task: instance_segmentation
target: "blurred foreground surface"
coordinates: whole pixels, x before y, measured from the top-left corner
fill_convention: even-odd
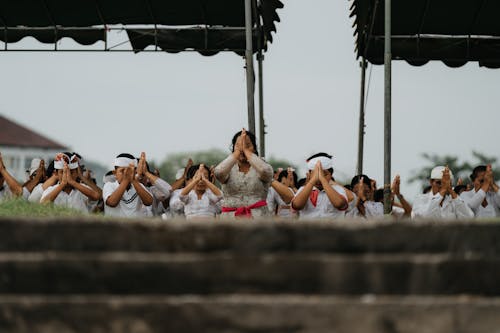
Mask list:
[[[135,221],[72,218],[46,219],[26,219],[2,218],[0,224],[0,332],[138,332],[351,332],[495,332],[500,325],[500,221],[442,222],[383,222],[326,222],[237,221],[233,222]]]

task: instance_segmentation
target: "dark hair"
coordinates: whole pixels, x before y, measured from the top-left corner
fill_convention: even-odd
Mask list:
[[[55,169],[54,166],[54,160],[52,159],[49,163],[46,170],[46,174],[47,178],[50,178],[52,175]]]
[[[136,158],[132,155],[128,153],[122,153],[118,155],[117,154],[116,158],[120,158],[121,157],[130,159],[135,160]],[[115,166],[114,169],[116,170],[120,167]]]
[[[132,159],[137,159],[134,156],[128,153],[122,153],[116,156],[116,158],[118,158],[122,157]]]
[[[422,191],[423,194],[427,194],[431,189],[433,187],[429,185],[429,186],[424,187]]]
[[[192,165],[188,170],[186,174],[186,180],[188,180],[192,179],[198,170],[200,166],[200,164],[196,164],[198,165]],[[204,169],[207,170],[207,171],[210,178],[210,169],[205,165],[204,164]]]
[[[332,155],[330,155],[324,152],[320,152],[313,155],[306,159],[307,162],[312,159],[318,157],[326,157],[331,159],[332,157]],[[332,168],[330,168],[325,170],[329,171],[332,176],[333,176],[334,169]]]
[[[475,180],[480,172],[485,172],[487,169],[488,168],[484,165],[480,165],[476,167],[473,170],[472,175],[471,173],[470,178],[473,182]]]
[[[351,181],[351,187],[354,188],[354,186],[358,184],[361,180],[362,177],[363,179],[363,183],[371,187],[371,180],[367,175],[361,174],[353,177]]]
[[[304,186],[304,185],[306,182],[306,178],[302,178],[298,180],[297,183],[296,187],[299,188],[303,186]]]
[[[458,185],[454,187],[454,192],[455,192],[459,195],[465,190],[467,189],[467,186],[465,185]]]
[[[258,156],[258,151],[256,142],[256,138],[254,134],[250,131],[246,131],[246,133],[249,138],[251,142],[254,147],[255,154]],[[234,152],[234,147],[239,136],[241,136],[242,131],[238,131],[234,136],[233,135],[231,147],[231,151]]]
[[[283,178],[287,178],[288,174],[288,170],[283,170],[279,173],[278,178],[278,180],[280,183]],[[296,173],[294,172],[292,172],[293,176],[294,185],[297,184],[297,178],[298,178]]]
[[[350,184],[346,184],[345,186],[344,184],[344,188],[348,189],[348,190],[352,191],[352,186]]]
[[[106,172],[105,176],[109,176],[113,175],[113,171],[111,170],[107,172]]]
[[[383,202],[384,196],[384,190],[382,189],[377,189],[374,193],[374,201],[377,202]]]

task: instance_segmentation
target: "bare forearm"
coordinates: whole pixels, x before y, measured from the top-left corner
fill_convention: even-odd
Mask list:
[[[5,180],[12,193],[17,196],[21,195],[22,193],[22,187],[4,168],[1,172],[1,173]]]
[[[219,197],[223,194],[222,193],[219,188],[212,183],[206,180],[207,186],[212,192],[212,193],[218,197]]]
[[[272,181],[271,185],[276,191],[284,202],[288,205],[290,203],[294,196],[293,192],[290,189],[290,188],[277,181]]]
[[[338,209],[346,209],[348,204],[346,198],[344,197],[335,190],[328,182],[324,181],[322,181],[322,183],[324,190],[333,206]]]
[[[100,199],[102,194],[103,193],[98,192],[95,190],[89,187],[83,185],[75,181],[75,182],[71,184],[72,186],[86,196],[91,200],[96,201]]]
[[[310,195],[313,188],[313,184],[309,183],[308,182],[300,192],[296,194],[292,201],[292,208],[296,210],[300,210],[304,208]]]
[[[136,180],[135,180],[133,181],[132,182],[132,186],[133,185],[136,191],[144,205],[149,206],[153,203],[153,198],[151,194]]]
[[[406,200],[403,196],[404,195],[398,194],[397,197],[402,206],[402,207],[404,210],[404,216],[410,216],[412,211],[412,207]]]
[[[116,207],[123,196],[129,184],[128,182],[124,182],[120,183],[118,188],[106,199],[106,205],[112,207]]]
[[[64,185],[60,184],[56,187],[49,193],[45,196],[41,198],[40,203],[44,204],[47,203],[54,202],[54,201],[62,190],[64,189]]]

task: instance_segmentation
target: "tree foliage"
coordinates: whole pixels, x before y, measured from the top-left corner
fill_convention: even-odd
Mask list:
[[[158,168],[160,172],[161,177],[167,181],[171,182],[175,181],[175,175],[178,170],[185,167],[190,157],[192,159],[194,164],[198,164],[202,163],[208,166],[217,165],[221,161],[227,157],[228,153],[220,149],[211,149],[209,150],[198,151],[192,152],[182,152],[174,153],[167,155],[165,159],[161,162]]]
[[[444,156],[433,154],[424,153],[421,155],[428,163],[427,165],[417,170],[414,170],[412,176],[408,181],[411,183],[416,182],[420,182],[423,188],[429,184],[429,177],[432,169],[436,166],[440,165],[444,166],[448,165],[453,174],[456,182],[460,177],[466,185],[471,182],[469,177],[472,172],[473,168],[479,165],[484,165],[491,164],[494,172],[495,179],[498,180],[500,176],[500,171],[498,167],[498,160],[496,157],[488,156],[482,153],[475,151],[472,152],[473,161],[468,161],[460,160],[459,157],[451,155],[444,155]]]

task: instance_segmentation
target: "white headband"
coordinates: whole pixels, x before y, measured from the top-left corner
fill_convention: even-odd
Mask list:
[[[132,163],[135,168],[137,166],[137,162],[136,159],[132,159],[125,157],[117,157],[114,162],[114,166],[119,167],[129,167],[131,163]]]
[[[79,164],[78,163],[78,159],[76,155],[74,155],[70,157],[64,154],[63,153],[64,157],[62,159],[54,161],[54,169],[60,170],[64,168],[65,156],[70,162],[68,165],[69,169],[74,169],[78,168]]]
[[[326,170],[327,169],[333,168],[333,166],[332,159],[324,156],[320,156],[311,159],[307,161],[307,166],[308,170],[313,170],[315,167],[317,162],[320,161],[322,166],[322,169]]]

